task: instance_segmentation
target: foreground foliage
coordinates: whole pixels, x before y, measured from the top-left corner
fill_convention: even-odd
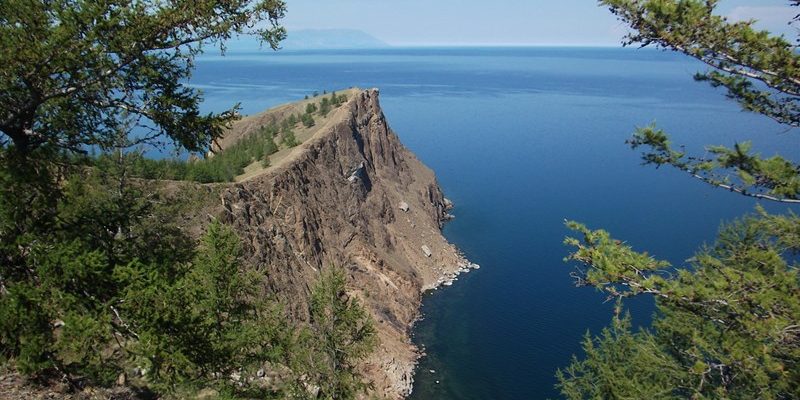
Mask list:
[[[699,251],[685,269],[667,270],[668,263],[634,251],[626,244],[614,239],[604,230],[593,231],[578,223],[569,223],[583,238],[568,238],[566,242],[577,250],[568,257],[584,266],[575,275],[579,284],[597,287],[615,300],[647,293],[656,296],[657,312],[652,331],[631,332],[629,318],[615,316],[612,327],[605,330],[600,338],[585,340],[586,360],[576,361],[565,371],[560,372],[561,389],[568,398],[757,398],[787,399],[800,397],[800,274],[794,260],[800,249],[800,218],[794,215],[781,216],[769,215],[760,209],[758,215],[745,218],[722,228],[715,246]]]
[[[730,23],[714,13],[718,1],[682,0],[605,0],[600,3],[608,6],[614,14],[633,28],[634,32],[627,37],[626,44],[656,45],[684,53],[701,61],[712,67],[711,71],[696,74],[695,79],[726,89],[728,97],[738,102],[744,110],[761,114],[791,128],[800,127],[800,55],[789,40],[752,27],[752,21]],[[640,128],[629,142],[633,148],[645,147],[643,158],[646,164],[674,166],[707,183],[756,198],[795,203],[800,201],[800,167],[794,160],[778,155],[767,158],[753,152],[750,143],[737,143],[732,146],[709,146],[706,156],[694,156],[682,148],[673,146],[666,133],[654,126]]]
[[[134,188],[93,171],[68,178],[51,225],[36,232],[28,231],[15,238],[4,237],[2,252],[5,260],[16,260],[15,264],[5,264],[3,274],[4,293],[0,299],[0,339],[3,354],[23,373],[36,374],[54,369],[66,375],[102,385],[111,383],[119,374],[136,369],[147,371],[146,378],[155,388],[166,389],[194,382],[224,381],[233,371],[253,369],[266,362],[281,360],[285,323],[274,306],[257,301],[259,278],[240,270],[238,239],[230,230],[216,223],[211,224],[199,248],[176,227],[172,218]],[[15,223],[7,214],[24,205],[2,208],[4,226]],[[15,201],[4,191],[4,206]]]
[[[0,54],[4,55],[0,68],[0,140],[1,147],[10,146],[23,157],[44,146],[76,152],[84,151],[87,145],[113,147],[119,131],[137,127],[140,133],[134,140],[141,143],[152,143],[164,137],[191,151],[202,151],[221,134],[225,126],[238,117],[236,106],[226,112],[202,114],[199,109],[201,95],[199,91],[184,84],[191,74],[195,58],[205,46],[222,46],[223,41],[239,34],[252,34],[274,49],[285,36],[285,29],[278,24],[286,10],[282,0],[234,0],[222,2],[207,0],[178,0],[167,2],[154,2],[65,0],[47,1],[5,0],[0,3]]]
[[[311,326],[311,336],[316,343],[317,349],[314,372],[317,381],[321,383],[320,392],[322,398],[331,399],[351,398],[368,388],[356,370],[358,363],[371,353],[377,343],[376,331],[371,319],[355,298],[348,296],[345,291],[345,277],[343,269],[333,268],[324,271],[320,280],[313,290],[310,304]]]
[[[704,399],[800,399],[800,278],[796,262],[800,246],[800,219],[795,214],[771,215],[757,207],[757,213],[722,227],[714,246],[703,248],[683,268],[675,268],[610,236],[604,230],[591,230],[576,221],[566,224],[581,236],[564,241],[576,250],[565,260],[580,265],[572,275],[578,286],[593,286],[618,302],[612,324],[597,337],[587,336],[583,344],[585,355],[557,373],[561,393],[569,399],[603,398]],[[728,89],[727,96],[739,102],[745,110],[759,113],[791,128],[799,127],[800,61],[796,48],[785,39],[752,29],[752,21],[732,24],[714,14],[716,0],[604,0],[600,2],[635,30],[625,44],[653,44],[688,54],[712,67],[711,71],[697,75],[695,79]],[[754,198],[791,203],[800,202],[800,167],[793,160],[777,155],[766,158],[752,152],[750,143],[736,143],[733,147],[711,146],[706,149],[708,157],[694,157],[672,145],[667,134],[653,125],[639,129],[628,142],[633,148],[646,147],[643,158],[646,164],[673,166],[709,184]],[[654,295],[657,309],[652,328],[632,332],[630,317],[622,313],[623,299],[642,295]]]

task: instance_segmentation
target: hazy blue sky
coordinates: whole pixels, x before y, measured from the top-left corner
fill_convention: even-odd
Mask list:
[[[288,13],[284,24],[289,30],[310,29],[336,29],[345,28],[362,30],[390,44],[397,45],[537,44],[542,45],[616,45],[626,29],[604,8],[598,7],[595,0],[403,0],[398,1],[376,0],[288,0]],[[787,6],[789,0],[722,0],[720,10],[722,14],[738,18],[756,17],[763,21],[762,27],[788,32],[786,24],[797,10]]]

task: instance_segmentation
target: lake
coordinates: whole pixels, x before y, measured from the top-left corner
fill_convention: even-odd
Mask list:
[[[678,171],[641,166],[639,156],[624,143],[636,127],[654,122],[671,134],[674,141],[702,156],[704,144],[726,144],[752,139],[756,148],[768,156],[778,150],[790,157],[798,152],[797,133],[759,116],[743,112],[720,91],[691,79],[704,66],[682,55],[646,49],[584,48],[400,48],[376,50],[285,52],[202,56],[191,82],[206,93],[205,110],[221,111],[240,101],[245,115],[310,94],[355,86],[381,89],[381,102],[389,122],[406,146],[435,171],[445,193],[455,204],[456,219],[445,226],[445,235],[482,269],[462,276],[453,286],[426,295],[423,308],[424,319],[415,327],[414,340],[427,351],[415,379],[413,399],[531,399],[556,397],[554,372],[568,364],[572,355],[581,353],[580,341],[587,330],[596,333],[611,321],[611,308],[602,294],[588,288],[575,288],[569,274],[573,267],[562,261],[569,251],[561,242],[568,233],[562,221],[571,218],[608,231],[638,248],[680,266],[698,247],[713,240],[720,223],[753,210],[757,201],[706,186]],[[642,298],[627,302],[636,326],[647,326],[653,309],[652,299]],[[764,204],[770,211],[786,211],[786,205]]]

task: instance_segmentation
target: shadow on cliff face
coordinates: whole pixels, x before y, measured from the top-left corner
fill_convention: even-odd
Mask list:
[[[362,185],[366,192],[371,191],[372,187],[372,183],[370,179],[369,175],[366,170],[366,166],[363,160],[359,165],[351,171],[347,180],[351,183],[357,183]]]

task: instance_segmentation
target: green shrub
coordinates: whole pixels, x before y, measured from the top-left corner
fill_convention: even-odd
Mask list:
[[[296,146],[299,144],[293,131],[289,130],[283,133],[283,142],[286,147],[291,148]]]
[[[311,114],[304,114],[301,119],[302,122],[305,127],[309,128],[314,126],[315,125],[315,121]]]
[[[319,110],[319,114],[322,116],[327,116],[331,109],[331,104],[328,98],[326,97],[321,100]]]

